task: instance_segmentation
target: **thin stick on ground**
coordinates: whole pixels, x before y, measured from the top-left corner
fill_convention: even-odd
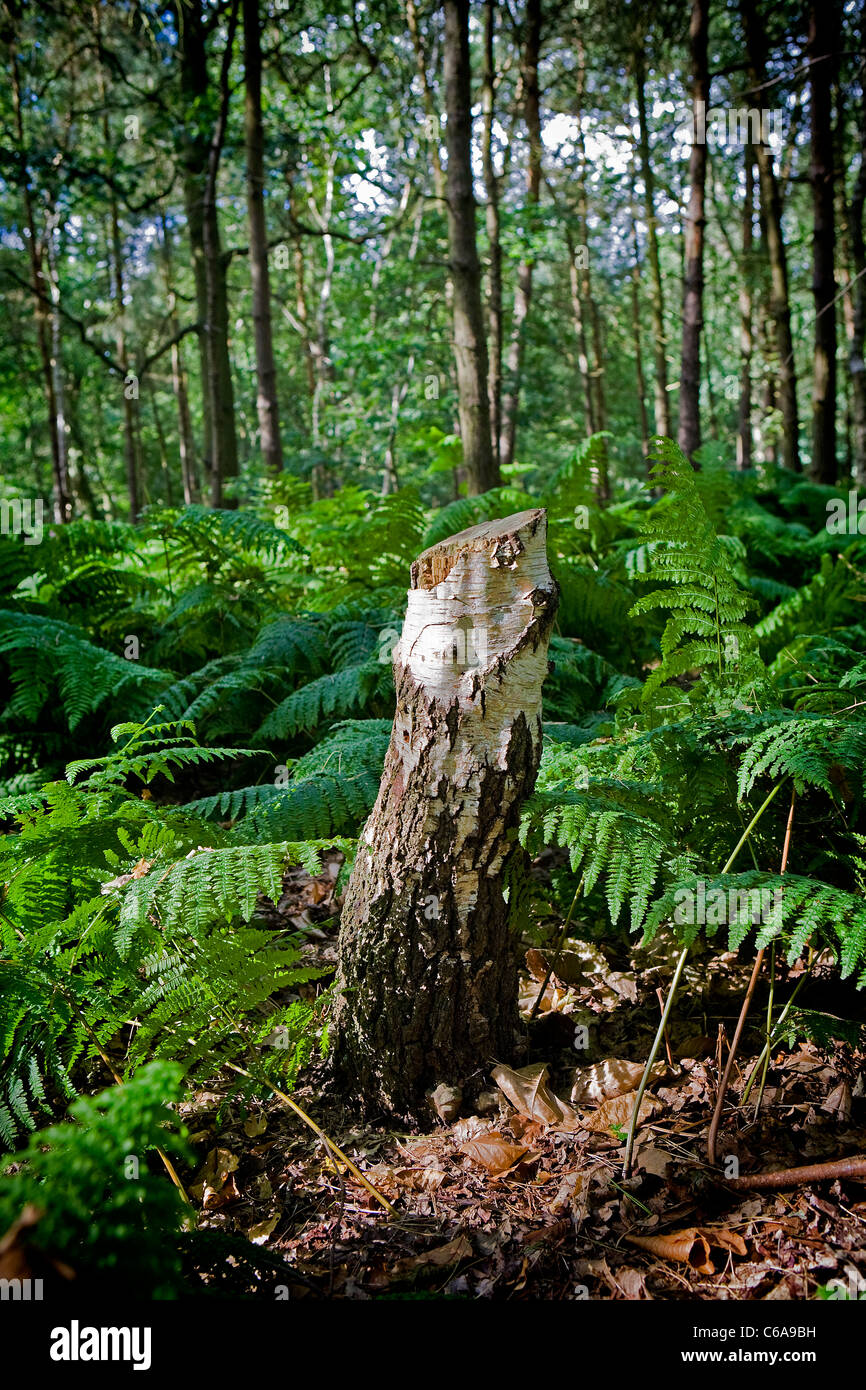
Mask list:
[[[778,1189],[802,1185],[807,1183],[840,1179],[866,1180],[866,1156],[856,1155],[848,1158],[815,1165],[809,1165],[772,1172],[749,1174],[726,1180],[726,1185],[741,1190]]]
[[[726,1093],[741,1037],[763,963],[765,948],[762,947],[757,953],[746,994],[742,1004],[735,1031],[730,1047],[726,1066],[719,1087],[715,1107],[708,1134],[707,1145],[707,1158],[711,1166],[715,1166],[717,1138]],[[796,790],[792,788],[790,805],[781,861],[780,875],[785,873],[790,845],[796,796]]]
[[[397,1218],[399,1214],[387,1200],[369,1181],[348,1156],[338,1147],[312,1118],[293,1099],[265,1078],[255,1077],[248,1071],[232,1062],[225,1062],[228,1068],[249,1079],[265,1085],[286,1105],[301,1118],[304,1122],[322,1141],[327,1151],[345,1165],[352,1174],[391,1217]]]

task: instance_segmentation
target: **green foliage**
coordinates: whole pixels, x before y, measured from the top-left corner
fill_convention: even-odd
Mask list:
[[[0,845],[0,874],[6,885],[0,911],[0,1134],[7,1144],[14,1143],[20,1127],[33,1128],[35,1111],[50,1107],[50,1092],[72,1097],[76,1067],[109,1062],[127,1076],[152,1056],[178,1062],[191,1078],[206,1079],[226,1061],[253,1054],[255,1074],[290,1081],[311,1052],[320,1020],[315,1003],[300,998],[276,1005],[271,998],[314,979],[319,973],[302,964],[299,940],[256,923],[262,902],[279,899],[284,865],[299,862],[317,873],[320,842],[235,843],[230,834],[183,809],[161,807],[126,790],[126,778],[170,777],[187,764],[235,757],[235,750],[200,749],[190,727],[172,723],[156,726],[123,724],[113,732],[121,748],[104,758],[69,766],[67,780],[6,801],[0,810],[18,826]]]
[[[0,1186],[0,1233],[5,1233],[29,1206],[41,1214],[26,1234],[29,1248],[72,1269],[76,1287],[128,1297],[174,1297],[181,1291],[181,1254],[179,1240],[188,1212],[176,1188],[168,1181],[156,1155],[157,1148],[175,1160],[190,1160],[189,1145],[168,1107],[179,1099],[181,1071],[171,1063],[151,1062],[129,1082],[77,1100],[69,1109],[69,1121],[33,1134],[11,1168],[7,1161]]]
[[[660,641],[661,662],[647,677],[643,698],[650,701],[665,681],[686,676],[694,669],[714,672],[712,687],[723,693],[749,691],[762,683],[762,668],[755,652],[754,634],[744,620],[753,605],[742,566],[745,550],[738,538],[717,534],[711,512],[721,513],[724,495],[701,486],[691,465],[670,440],[654,440],[651,482],[664,493],[657,506],[647,513],[641,536],[647,563],[636,574],[640,580],[664,584],[638,600],[630,610],[634,616],[660,610],[669,612]]]

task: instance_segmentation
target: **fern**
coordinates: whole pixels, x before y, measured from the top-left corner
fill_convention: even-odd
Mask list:
[[[73,1096],[80,1067],[102,1063],[113,1053],[115,1068],[129,1074],[152,1055],[179,1062],[184,1072],[204,1079],[225,1060],[252,1053],[258,1075],[279,1073],[287,1085],[311,1050],[320,1021],[314,1002],[301,999],[275,1009],[270,998],[317,975],[301,960],[300,943],[255,924],[263,898],[279,899],[285,863],[298,862],[318,873],[320,845],[308,837],[299,843],[242,844],[183,808],[162,807],[131,795],[124,786],[127,776],[170,776],[181,766],[235,755],[235,750],[200,750],[188,725],[171,722],[163,725],[122,725],[114,731],[119,750],[105,758],[69,767],[67,780],[5,802],[1,813],[16,820],[18,830],[0,840],[0,879],[7,885],[0,906],[0,1128],[7,1144],[45,1107],[48,1080],[60,1095]],[[262,1050],[263,1007],[285,1019],[287,1046]]]
[[[635,616],[661,609],[669,612],[660,641],[661,663],[647,678],[643,698],[649,701],[663,683],[698,669],[713,671],[719,686],[733,685],[742,690],[746,669],[757,683],[762,674],[752,631],[743,620],[754,604],[735,568],[745,553],[739,541],[716,533],[693,468],[672,441],[656,439],[650,480],[666,494],[645,520],[644,541],[651,548],[648,569],[636,577],[666,584],[638,600],[630,610]]]

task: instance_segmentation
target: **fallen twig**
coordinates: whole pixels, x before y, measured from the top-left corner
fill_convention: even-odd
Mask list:
[[[854,1156],[849,1158],[826,1163],[796,1167],[773,1172],[750,1174],[726,1180],[726,1185],[741,1190],[766,1189],[777,1189],[814,1182],[848,1178],[866,1179],[866,1156]]]

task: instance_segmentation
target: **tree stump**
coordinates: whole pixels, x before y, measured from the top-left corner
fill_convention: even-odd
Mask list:
[[[429,1091],[439,1083],[462,1087],[469,1095],[482,1085],[491,1060],[512,1058],[518,1041],[517,964],[503,889],[505,869],[514,850],[521,805],[534,787],[541,753],[541,687],[548,670],[547,647],[559,596],[546,559],[546,512],[536,509],[468,529],[428,549],[412,565],[406,620],[394,656],[397,710],[377,801],[363,832],[342,913],[333,1060],[335,1075],[364,1104],[407,1119],[419,1116]]]

